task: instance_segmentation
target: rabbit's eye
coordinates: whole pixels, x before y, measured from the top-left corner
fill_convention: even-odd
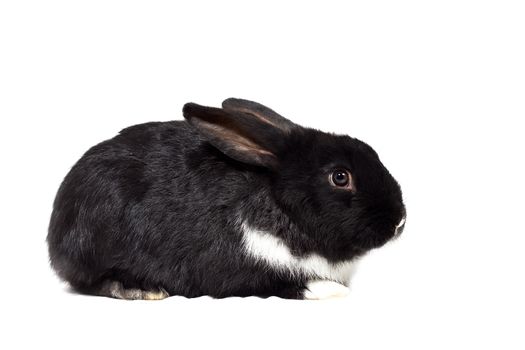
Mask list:
[[[338,169],[334,171],[333,171],[330,176],[329,178],[330,182],[333,186],[344,188],[352,189],[352,180],[351,176],[349,172],[343,169]]]

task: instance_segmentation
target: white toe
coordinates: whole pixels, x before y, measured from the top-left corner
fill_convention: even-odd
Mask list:
[[[325,299],[346,297],[349,293],[349,288],[339,283],[331,281],[315,280],[317,281],[312,281],[307,284],[307,289],[304,294],[304,298],[308,300],[320,300]]]

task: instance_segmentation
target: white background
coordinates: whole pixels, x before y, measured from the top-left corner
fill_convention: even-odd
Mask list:
[[[413,349],[473,348],[524,349],[524,337],[524,178],[525,56],[525,11],[520,1],[379,1],[265,2],[194,1],[183,3],[152,1],[1,1],[0,14],[1,219],[0,223],[1,349],[36,347],[93,349],[134,347],[192,349],[200,346],[238,348],[394,348]],[[234,96],[260,101],[300,124],[332,132],[347,133],[371,144],[402,186],[409,215],[403,238],[364,257],[352,281],[350,297],[342,300],[310,302],[250,298],[225,300],[172,298],[159,302],[130,302],[71,294],[48,267],[45,239],[52,202],[59,184],[71,166],[90,146],[111,137],[126,126],[149,121],[181,119],[181,106],[188,101],[217,106],[225,98]]]

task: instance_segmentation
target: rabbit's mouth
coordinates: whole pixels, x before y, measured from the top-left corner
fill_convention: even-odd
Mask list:
[[[405,215],[399,222],[399,224],[397,224],[395,229],[394,230],[394,237],[392,237],[392,239],[396,239],[399,238],[405,229],[406,217]]]
[[[396,227],[395,229],[394,238],[396,238],[400,236],[404,229],[406,221],[406,215],[405,218],[404,216]]]

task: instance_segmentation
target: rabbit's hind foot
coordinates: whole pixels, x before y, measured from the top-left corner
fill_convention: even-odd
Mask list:
[[[135,288],[125,288],[121,282],[115,281],[105,281],[101,286],[97,294],[103,296],[119,299],[132,300],[161,300],[166,298],[170,295],[162,288],[158,288],[160,289],[154,291],[150,290],[143,290]]]

